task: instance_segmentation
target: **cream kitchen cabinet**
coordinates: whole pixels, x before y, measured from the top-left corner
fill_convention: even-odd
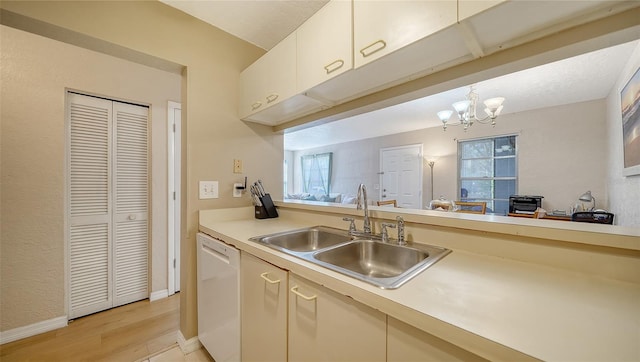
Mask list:
[[[387,343],[387,362],[423,361],[486,361],[486,360],[474,354],[432,335],[394,318],[388,316]]]
[[[243,251],[241,257],[241,313],[242,317],[241,340],[241,352],[243,361],[287,361],[287,298],[288,272]]]
[[[457,4],[456,0],[438,1],[387,1],[353,0],[353,49],[354,69],[343,74],[308,91],[310,95],[339,104],[407,81],[472,59],[473,57],[465,42],[461,32],[456,28],[457,16]]]
[[[290,273],[289,278],[289,337],[288,341],[290,361],[365,361],[369,362],[386,360],[386,315],[352,299]]]
[[[384,1],[354,0],[354,40],[355,68],[357,68],[450,26],[457,22],[457,1],[453,0],[441,1]]]
[[[239,118],[269,125],[273,125],[285,120],[299,116],[322,107],[322,103],[296,92],[296,33],[294,32],[243,71],[240,75],[240,89]]]
[[[353,68],[352,25],[352,10],[351,1],[343,0],[333,0],[328,3],[297,29],[297,86],[298,92],[304,92]]]

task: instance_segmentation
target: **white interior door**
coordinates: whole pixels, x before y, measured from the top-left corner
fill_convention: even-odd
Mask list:
[[[380,159],[381,161],[381,189],[380,200],[396,200],[398,207],[418,209],[422,209],[422,145],[410,145],[406,146],[381,149]]]
[[[169,202],[168,213],[168,295],[174,294],[180,290],[180,209],[181,153],[181,103],[168,101],[168,187],[169,193],[168,198]]]

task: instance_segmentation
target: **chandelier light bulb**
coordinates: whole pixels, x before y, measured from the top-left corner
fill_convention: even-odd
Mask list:
[[[502,109],[502,104],[506,98],[502,97],[495,97],[497,98],[492,98],[484,101],[486,108],[491,112],[486,112],[491,115],[492,114],[498,115]]]
[[[468,100],[463,100],[465,101],[461,101],[453,103],[453,106],[456,111],[458,114],[462,114],[466,112],[470,104],[470,101]]]
[[[453,113],[453,111],[449,110],[444,110],[439,112],[438,111],[437,115],[442,122],[445,123],[447,122]]]

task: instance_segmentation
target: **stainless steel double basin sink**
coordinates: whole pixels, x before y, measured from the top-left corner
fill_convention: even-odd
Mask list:
[[[386,243],[370,238],[352,238],[347,231],[325,226],[315,226],[307,228],[288,231],[274,234],[252,237],[250,240],[269,247],[368,283],[384,289],[394,289],[399,287],[451,252],[451,250],[431,245],[413,243],[411,246],[401,246],[390,243]]]

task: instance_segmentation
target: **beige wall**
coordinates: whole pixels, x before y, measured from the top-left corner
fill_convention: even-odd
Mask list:
[[[83,46],[92,46],[92,40],[105,41],[115,45],[185,66],[182,83],[184,168],[183,173],[183,229],[181,284],[181,331],[187,339],[197,335],[195,276],[195,236],[198,210],[250,204],[246,197],[236,199],[231,197],[232,182],[238,182],[245,174],[251,181],[260,177],[276,199],[281,196],[282,135],[272,135],[270,128],[239,122],[237,115],[237,83],[239,72],[262,54],[262,50],[156,1],[94,1],[78,2],[38,1],[1,1],[0,8],[55,25],[85,36]],[[197,199],[197,182],[204,179],[220,181],[220,199],[201,201]],[[244,175],[233,174],[231,164],[234,157],[244,160]],[[46,230],[39,230],[38,225],[28,224],[35,232],[50,237]],[[11,209],[2,207],[2,226],[7,224],[6,215]],[[3,186],[1,203],[9,205],[4,198],[8,196]],[[42,207],[46,199],[33,202],[34,207]],[[11,159],[2,146],[4,178],[4,159]],[[50,99],[50,94],[35,93],[39,98]],[[13,276],[2,274],[2,284]],[[3,143],[7,131],[3,125]],[[443,76],[454,78],[455,72]],[[106,51],[113,51],[114,47],[105,47]],[[531,52],[542,51],[535,48]]]
[[[198,210],[251,204],[248,197],[231,198],[232,184],[247,175],[251,181],[260,177],[277,198],[281,195],[282,136],[272,134],[270,128],[241,122],[236,115],[239,72],[261,55],[264,51],[159,2],[149,1],[111,2],[107,1],[77,2],[19,2],[3,1],[0,5],[3,9],[67,29],[103,41],[186,66],[182,87],[183,121],[183,186],[183,238],[181,248],[181,331],[187,339],[197,335],[195,275],[195,238]],[[198,180],[218,180],[220,184],[220,199],[199,201],[196,197]],[[244,175],[232,174],[232,161],[235,157],[244,160]],[[43,94],[37,96],[47,98],[55,95]],[[3,286],[8,278],[3,275]],[[3,149],[3,158],[9,158]],[[8,220],[2,219],[3,227]],[[2,210],[3,219],[7,210]],[[29,228],[38,228],[31,224]]]
[[[167,117],[167,101],[180,99],[181,76],[137,64],[11,28],[1,26],[2,59],[2,194],[1,293],[2,307],[0,325],[5,330],[61,316],[66,315],[65,293],[64,234],[65,160],[65,98],[66,88],[150,105],[151,133],[151,168],[153,181],[151,187],[153,210],[151,217],[151,291],[167,289],[167,183],[166,179],[167,145],[166,129]]]
[[[640,66],[640,45],[631,56],[627,65],[622,71],[617,83],[613,88],[607,99],[607,134],[608,146],[607,173],[607,192],[610,202],[610,210],[616,214],[616,224],[636,227],[640,227],[640,175],[628,176],[623,176],[623,152],[622,135],[621,104],[620,95],[623,88]]]
[[[590,189],[598,201],[598,207],[608,208],[607,196],[605,191],[606,171],[605,165],[607,144],[603,135],[605,131],[605,100],[600,100],[499,116],[495,128],[484,125],[475,125],[465,133],[461,127],[449,127],[446,132],[438,127],[296,152],[293,164],[299,170],[299,157],[304,154],[312,153],[333,152],[333,163],[332,192],[355,194],[359,183],[364,182],[370,192],[370,200],[378,200],[379,194],[374,185],[379,184],[380,148],[422,144],[424,154],[439,157],[434,167],[434,198],[441,196],[450,199],[457,199],[457,140],[514,134],[518,135],[518,194],[544,195],[543,207],[548,210],[559,209],[568,211],[582,193]],[[423,171],[423,207],[428,206],[430,201],[430,168],[425,164]]]

